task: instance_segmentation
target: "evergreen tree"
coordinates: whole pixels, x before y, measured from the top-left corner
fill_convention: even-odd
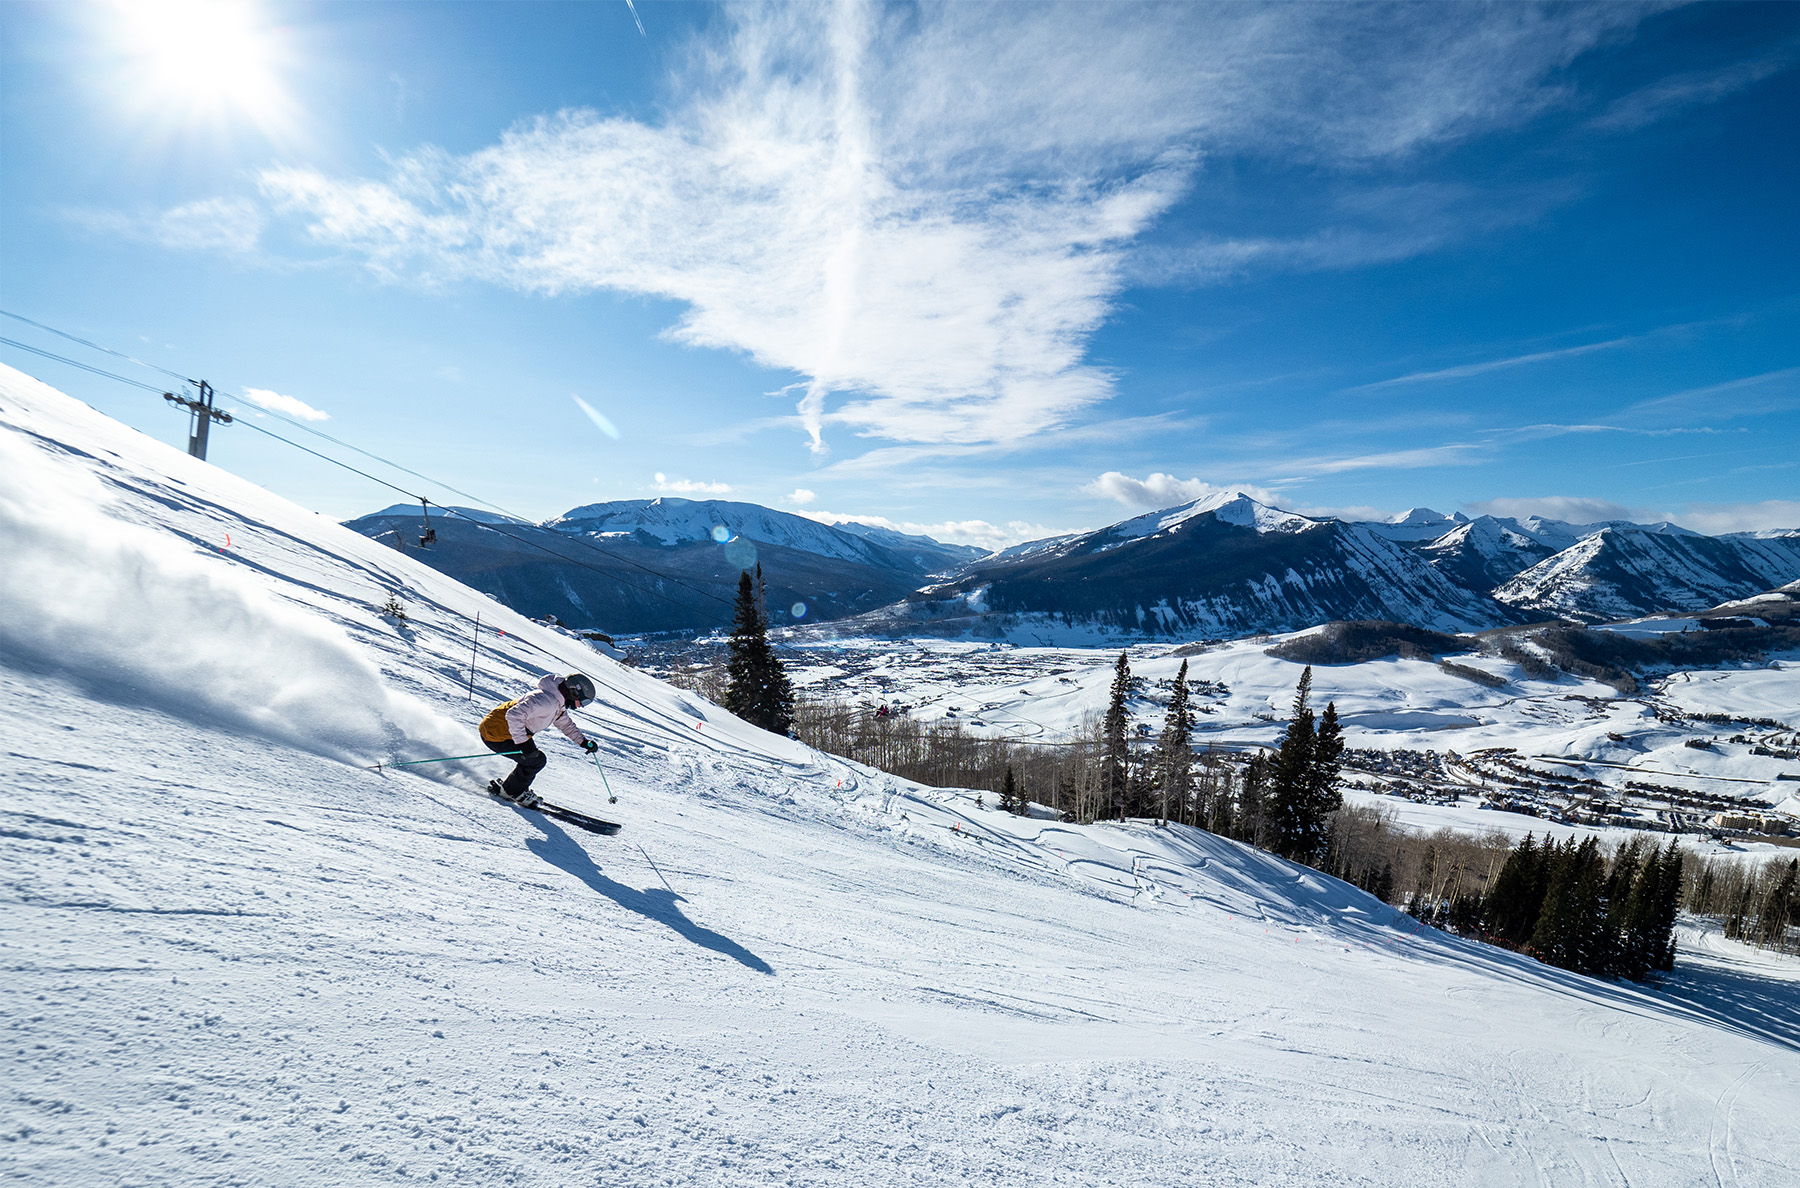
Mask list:
[[[726,708],[749,723],[776,734],[787,735],[791,730],[794,712],[793,693],[783,666],[766,639],[766,621],[758,605],[756,586],[750,572],[741,573],[735,608],[727,669],[729,681],[725,701]]]
[[[1011,813],[1017,813],[1022,811],[1023,806],[1019,799],[1013,768],[1008,764],[1005,768],[1003,781],[1000,793],[1000,808],[1004,811]]]
[[[1660,892],[1651,923],[1651,967],[1665,971],[1673,969],[1675,953],[1674,928],[1679,911],[1684,879],[1685,858],[1676,840],[1672,838],[1660,858],[1661,874]]]
[[[1272,761],[1260,752],[1253,756],[1246,767],[1237,802],[1235,827],[1231,835],[1237,839],[1259,847],[1264,846],[1268,839],[1268,788]]]
[[[1340,785],[1343,748],[1342,732],[1334,702],[1329,702],[1318,721],[1306,783],[1306,801],[1308,836],[1305,840],[1307,852],[1315,856],[1323,855],[1328,839],[1328,824],[1325,817],[1343,807]]]
[[[1542,904],[1543,886],[1540,869],[1544,856],[1529,833],[1509,855],[1497,876],[1484,904],[1483,922],[1495,939],[1514,946],[1524,946],[1532,936]]]
[[[1604,973],[1611,958],[1610,933],[1607,926],[1605,896],[1605,871],[1596,840],[1590,836],[1578,843],[1572,841],[1559,849],[1554,859],[1542,911],[1531,942],[1536,957],[1546,963],[1588,974]]]
[[[1126,702],[1131,690],[1132,678],[1125,651],[1121,651],[1117,661],[1107,710],[1103,723],[1104,749],[1101,776],[1102,815],[1123,819],[1127,811],[1127,795],[1129,791],[1128,720]]]
[[[1376,875],[1368,889],[1373,896],[1385,903],[1391,901],[1394,887],[1394,876],[1391,861],[1384,861],[1381,871]]]
[[[1269,818],[1273,849],[1290,859],[1316,865],[1324,856],[1329,838],[1327,816],[1342,806],[1339,778],[1343,743],[1334,703],[1316,720],[1309,702],[1313,673],[1308,665],[1298,683],[1293,713],[1272,765],[1269,794]]]
[[[1653,850],[1647,860],[1635,865],[1628,891],[1609,907],[1614,922],[1615,942],[1613,973],[1629,979],[1640,980],[1646,976],[1657,955],[1652,929],[1656,906],[1661,896],[1662,865],[1657,852]],[[1615,866],[1613,881],[1616,893],[1625,888],[1620,868],[1626,864],[1622,862]]]
[[[1637,943],[1641,938],[1641,922],[1648,917],[1650,899],[1656,894],[1659,875],[1653,862],[1646,864],[1644,860],[1644,838],[1640,835],[1634,835],[1620,845],[1605,883],[1606,927],[1610,944],[1610,967],[1604,972],[1636,979],[1644,976],[1637,964]]]
[[[1176,676],[1168,707],[1158,748],[1160,762],[1159,819],[1166,825],[1172,807],[1178,819],[1186,819],[1191,785],[1192,753],[1191,746],[1192,718],[1188,703],[1188,662],[1184,659]]]

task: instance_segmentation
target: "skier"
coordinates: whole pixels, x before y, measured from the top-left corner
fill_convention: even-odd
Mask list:
[[[481,738],[490,751],[517,755],[517,765],[504,781],[490,780],[488,792],[530,808],[538,803],[538,797],[529,789],[532,781],[548,760],[535,744],[532,735],[552,725],[591,755],[599,745],[585,736],[566,711],[592,702],[596,694],[594,683],[584,674],[574,673],[561,677],[551,673],[539,680],[537,690],[519,699],[503,703],[488,713],[479,726]]]

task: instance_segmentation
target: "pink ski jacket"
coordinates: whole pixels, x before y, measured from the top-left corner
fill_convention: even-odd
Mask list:
[[[523,743],[532,735],[553,725],[578,746],[586,743],[586,737],[569,716],[561,693],[558,687],[561,678],[555,674],[548,674],[539,681],[538,690],[515,702],[505,712],[505,719],[512,742]]]

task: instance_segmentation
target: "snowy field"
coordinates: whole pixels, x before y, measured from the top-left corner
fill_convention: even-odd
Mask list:
[[[1469,653],[1444,659],[1507,679],[1491,688],[1445,671],[1433,661],[1391,658],[1355,664],[1314,666],[1314,702],[1336,702],[1349,747],[1469,753],[1507,747],[1529,760],[1545,757],[1592,763],[1535,764],[1543,771],[1576,771],[1617,790],[1633,779],[1689,787],[1800,814],[1800,781],[1800,761],[1752,752],[1770,736],[1792,745],[1800,728],[1800,656],[1783,656],[1756,667],[1677,673],[1650,682],[1639,695],[1624,698],[1609,686],[1566,675],[1554,680],[1530,679],[1508,660]],[[790,646],[801,659],[792,666],[797,687],[868,704],[904,703],[915,720],[954,719],[971,733],[1029,743],[1068,740],[1103,715],[1119,649],[1015,647],[980,641],[855,639]],[[1135,704],[1134,728],[1147,737],[1160,730],[1166,688],[1186,660],[1196,714],[1195,745],[1236,749],[1274,744],[1281,736],[1304,665],[1266,654],[1288,634],[1205,646],[1139,645],[1126,649],[1131,666],[1150,694]],[[1385,796],[1379,800],[1419,828],[1499,828],[1518,835],[1547,828],[1538,818],[1446,806],[1412,805]],[[1702,713],[1779,722],[1780,728],[1726,727],[1696,720]],[[1729,740],[1744,728],[1757,737],[1738,744]],[[1698,737],[1714,742],[1707,750],[1685,745]]]
[[[4,1085],[0,1177],[21,1185],[1013,1185],[1790,1185],[1799,1148],[1800,992],[1794,965],[1691,932],[1677,973],[1655,988],[1600,983],[1424,929],[1344,884],[1200,832],[1023,820],[978,808],[967,794],[913,787],[745,727],[714,707],[603,658],[368,540],[144,438],[10,371],[0,371],[0,710],[8,724],[0,955]],[[474,720],[546,669],[580,666],[601,683],[591,728],[617,804],[576,750],[554,739],[544,794],[625,823],[604,839],[489,800],[475,790],[496,760],[376,772],[364,764],[476,750]],[[1283,707],[1287,695],[1252,652],[1215,669],[1243,706]],[[486,628],[469,700],[471,624],[478,611]],[[1543,729],[1574,744],[1589,730],[1570,720]],[[408,621],[377,613],[397,591]],[[1266,729],[1247,711],[1230,731]]]

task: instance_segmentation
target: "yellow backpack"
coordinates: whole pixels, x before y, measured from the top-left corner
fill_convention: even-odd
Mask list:
[[[501,704],[488,713],[481,722],[479,732],[484,741],[497,742],[510,741],[510,726],[506,718],[507,712],[517,703],[516,699]]]

